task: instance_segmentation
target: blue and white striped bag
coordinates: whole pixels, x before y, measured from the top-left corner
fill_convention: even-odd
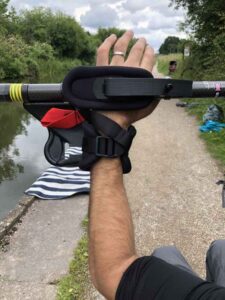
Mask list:
[[[55,167],[53,166],[48,169],[34,182],[30,188],[25,191],[25,194],[47,200],[54,199],[64,199],[79,193],[88,193],[90,189],[90,172],[81,170],[77,167]],[[79,147],[72,147],[67,150],[64,157],[68,158],[70,154],[74,155],[78,155],[82,153],[81,148]]]

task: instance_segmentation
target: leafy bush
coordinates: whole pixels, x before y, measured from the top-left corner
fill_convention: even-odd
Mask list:
[[[199,80],[215,80],[224,79],[225,75],[225,35],[224,31],[225,27],[225,19],[224,0],[211,1],[205,0],[198,0],[194,1],[190,0],[171,0],[171,3],[178,7],[183,7],[186,11],[186,19],[182,27],[190,30],[192,38],[195,41],[192,48],[192,55],[189,61],[190,67],[192,70],[193,79]]]
[[[32,44],[36,41],[43,43],[47,43],[51,45],[54,50],[57,57],[62,58],[76,58],[82,60],[91,62],[93,59],[95,48],[93,47],[88,34],[84,30],[76,21],[75,19],[62,13],[53,13],[50,9],[40,8],[36,8],[30,11],[24,10],[19,17],[19,32],[24,39],[27,44]]]
[[[39,68],[39,60],[52,60],[54,56],[53,55],[53,51],[50,45],[42,44],[37,42],[32,45],[26,44],[23,39],[19,36],[6,36],[0,35],[0,42],[1,45],[0,50],[0,75],[2,81],[22,81],[20,80],[36,81],[38,80],[40,71]]]

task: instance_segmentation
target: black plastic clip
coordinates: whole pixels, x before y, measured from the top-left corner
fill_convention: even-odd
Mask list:
[[[168,94],[173,88],[173,84],[171,83],[167,83],[169,84],[166,84],[164,91],[165,94],[164,99],[167,100],[171,99],[170,95],[169,97]]]
[[[115,142],[110,138],[101,136],[97,136],[96,139],[95,152],[96,156],[101,157],[108,157],[112,158],[117,156],[115,152]]]

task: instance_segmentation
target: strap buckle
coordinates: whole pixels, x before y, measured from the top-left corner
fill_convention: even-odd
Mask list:
[[[95,151],[95,155],[99,157],[109,157],[111,158],[119,156],[115,153],[115,142],[110,138],[102,136],[97,136],[96,138]]]

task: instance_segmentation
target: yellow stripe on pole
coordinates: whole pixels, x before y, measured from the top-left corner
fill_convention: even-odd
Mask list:
[[[10,85],[9,93],[11,101],[14,101],[13,92],[13,84]]]
[[[22,102],[22,94],[21,90],[22,88],[22,84],[17,84],[16,89],[16,97],[18,102]]]
[[[15,87],[15,97],[17,102],[19,102],[18,88],[18,84],[16,84]]]
[[[22,91],[22,84],[12,84],[11,83],[9,92],[10,98],[11,100],[15,102],[23,102]]]
[[[11,84],[10,87],[10,97],[13,102],[16,102],[15,91],[15,84]]]
[[[17,84],[16,87],[16,93],[15,91],[16,95],[16,98],[18,102],[22,102],[23,101],[22,96],[22,84]]]
[[[19,96],[20,102],[23,102],[22,89],[22,84],[19,84]]]
[[[18,97],[18,91],[17,93],[18,88],[18,84],[15,84],[14,87],[14,93],[15,101],[19,102]]]

